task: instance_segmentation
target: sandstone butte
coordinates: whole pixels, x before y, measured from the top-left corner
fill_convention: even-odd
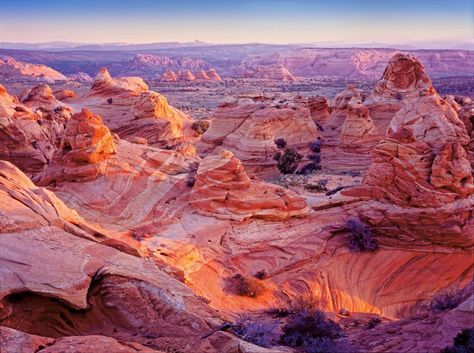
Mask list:
[[[91,91],[67,103],[76,110],[87,108],[100,115],[110,130],[125,139],[139,137],[147,140],[149,144],[161,147],[174,146],[185,143],[192,134],[190,117],[181,111],[169,105],[165,97],[156,92],[149,90],[145,82],[140,77],[130,77],[112,78],[106,68],[102,68],[91,85]]]
[[[321,136],[318,127],[314,122],[306,100],[293,100],[283,96],[247,96],[238,98],[230,97],[219,106],[216,110],[209,129],[204,133],[197,145],[198,152],[204,155],[224,149],[233,152],[236,157],[241,160],[247,171],[260,175],[274,175],[279,172],[276,166],[277,162],[273,158],[278,149],[275,140],[283,138],[289,146],[296,149],[299,153],[305,156],[310,154],[310,144],[315,141]]]
[[[51,83],[56,81],[60,81],[67,80],[67,77],[55,70],[45,65],[25,63],[20,61],[18,61],[11,57],[0,57],[0,79],[3,78],[15,79],[32,80],[47,82]]]
[[[391,59],[382,78],[368,98],[351,86],[329,105],[322,98],[247,97],[225,101],[215,112],[209,129],[197,145],[203,157],[148,145],[138,133],[129,135],[118,132],[112,119],[127,121],[120,114],[125,108],[104,109],[123,100],[125,107],[135,107],[137,97],[153,95],[142,81],[136,78],[114,79],[104,70],[95,81],[90,92],[61,109],[76,113],[64,119],[49,108],[63,103],[52,100],[46,86],[35,90],[21,103],[2,88],[0,92],[1,136],[0,187],[0,283],[0,335],[9,352],[61,352],[74,347],[75,351],[160,352],[293,352],[290,347],[261,348],[219,329],[242,313],[262,314],[263,310],[283,305],[287,299],[308,291],[321,298],[324,311],[337,312],[343,308],[353,313],[348,317],[330,314],[348,330],[345,340],[367,352],[436,352],[448,345],[461,329],[474,326],[472,270],[474,189],[471,164],[472,128],[471,102],[440,97],[432,86],[422,64],[411,55],[397,54]],[[328,142],[354,154],[370,140],[363,184],[317,199],[260,180],[251,173],[276,172],[272,156],[277,149],[274,140],[280,137],[306,155],[310,143],[320,137],[322,158],[332,158]],[[348,249],[346,221],[357,216],[371,226],[378,238],[379,248],[373,252],[353,252]],[[438,313],[416,311],[439,291],[465,286],[457,307]],[[226,279],[239,274],[256,288],[252,296],[243,296],[226,290]],[[347,329],[380,315],[384,322],[372,330]],[[45,115],[63,127],[60,135],[46,135],[50,128]],[[35,140],[49,147],[47,158],[37,151]],[[33,157],[40,161],[32,168]]]

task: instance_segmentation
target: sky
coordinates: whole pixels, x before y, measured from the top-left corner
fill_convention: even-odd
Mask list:
[[[252,42],[275,43],[303,43],[326,42],[363,43],[377,42],[390,43],[453,40],[474,40],[474,0],[247,0],[84,0],[80,1],[74,0],[0,0],[0,41],[33,43],[55,41],[68,41],[82,43],[110,43],[114,42],[143,43],[179,41],[184,42],[198,40],[214,43],[248,43]]]

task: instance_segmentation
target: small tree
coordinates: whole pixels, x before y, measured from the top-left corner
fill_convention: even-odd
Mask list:
[[[274,158],[278,163],[278,168],[282,174],[293,174],[297,170],[299,162],[301,161],[302,157],[297,151],[292,148],[286,148],[283,154],[279,152],[275,154]]]
[[[282,149],[286,148],[287,144],[286,140],[283,138],[278,138],[274,140],[275,145],[280,149]]]

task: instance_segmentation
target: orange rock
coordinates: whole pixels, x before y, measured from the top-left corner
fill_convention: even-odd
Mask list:
[[[206,81],[210,80],[210,78],[206,72],[202,69],[197,72],[196,71],[195,78],[198,80],[208,80]]]
[[[174,82],[178,81],[178,77],[174,71],[167,69],[160,77],[160,81],[167,82]]]
[[[206,157],[199,166],[194,186],[189,199],[190,204],[200,213],[219,218],[240,221],[253,217],[274,220],[282,220],[291,217],[305,215],[308,211],[305,200],[294,193],[276,185],[268,184],[255,180],[251,180],[246,173],[240,161],[229,151],[221,150],[219,154]]]
[[[215,69],[212,68],[207,71],[207,75],[208,75],[211,81],[222,81],[222,78],[220,77]]]
[[[189,70],[181,71],[182,70],[178,71],[178,80],[181,81],[194,81],[196,78]]]
[[[247,171],[261,175],[273,175],[277,173],[276,162],[273,158],[278,149],[274,141],[280,138],[284,138],[288,146],[294,148],[300,153],[304,155],[310,152],[309,145],[320,137],[320,133],[310,114],[306,102],[293,101],[284,97],[260,97],[255,97],[230,98],[219,106],[215,112],[209,128],[202,136],[197,148],[200,153],[206,154],[223,149],[231,151],[241,160]]]
[[[92,85],[90,92],[73,103],[73,107],[86,108],[100,115],[109,129],[124,139],[134,136],[146,139],[150,145],[161,147],[172,146],[188,140],[184,127],[192,119],[184,113],[168,104],[167,99],[156,92],[149,91],[148,87],[142,79],[137,77],[112,78],[106,69],[102,68]]]

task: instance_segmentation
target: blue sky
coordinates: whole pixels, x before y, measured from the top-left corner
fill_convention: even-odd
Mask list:
[[[139,43],[169,41],[185,41],[200,40],[217,43],[265,42],[272,43],[297,43],[327,41],[343,41],[349,43],[372,42],[386,42],[391,43],[413,41],[461,39],[474,39],[474,0],[468,0],[319,0],[182,0],[161,1],[157,0],[61,0],[14,0],[10,1],[0,0],[0,41],[37,42],[61,40],[92,43],[115,42],[130,42]]]

